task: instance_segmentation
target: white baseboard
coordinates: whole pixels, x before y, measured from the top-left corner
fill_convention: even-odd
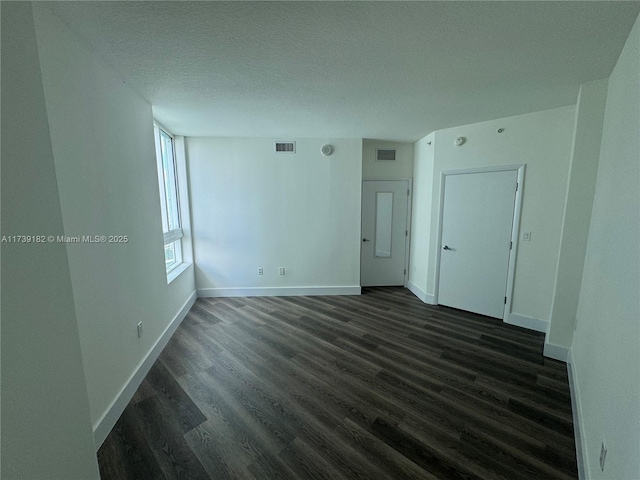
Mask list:
[[[573,422],[574,433],[576,448],[576,456],[578,471],[578,476],[579,480],[585,480],[591,478],[589,471],[589,466],[585,456],[586,445],[586,441],[582,427],[583,423],[583,418],[581,405],[581,401],[576,372],[571,349],[570,348],[567,357],[567,365],[571,398]]]
[[[268,287],[262,288],[258,287],[238,288],[212,288],[198,289],[197,292],[198,297],[240,297],[263,296],[316,296],[339,295],[361,295],[361,286],[337,286],[335,287]]]
[[[549,343],[545,340],[544,347],[544,356],[550,358],[564,362],[568,361],[569,348],[560,346],[555,344]]]
[[[110,406],[93,428],[94,438],[97,450],[99,449],[121,415],[135,393],[137,389],[170,339],[186,316],[186,315],[195,302],[197,297],[195,291],[192,294],[150,350],[126,383]]]
[[[428,304],[433,305],[435,304],[435,300],[433,295],[428,294],[421,289],[415,284],[410,281],[407,284],[407,288],[418,298],[424,303]]]
[[[506,323],[518,326],[543,333],[547,333],[548,326],[548,322],[543,320],[518,314],[510,313],[506,322]]]

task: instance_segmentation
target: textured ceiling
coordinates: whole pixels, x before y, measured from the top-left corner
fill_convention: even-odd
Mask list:
[[[609,76],[640,8],[640,2],[480,2],[137,2],[68,2],[50,2],[53,12],[65,22],[153,106],[155,118],[177,134],[198,136],[350,137],[414,141],[437,129],[574,104],[580,83]]]

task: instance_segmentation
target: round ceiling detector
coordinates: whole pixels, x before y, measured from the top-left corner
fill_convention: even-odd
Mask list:
[[[333,152],[333,146],[328,144],[324,144],[321,149],[321,153],[325,156],[328,156],[332,154]]]
[[[466,138],[464,137],[457,137],[455,140],[455,144],[456,146],[460,146],[464,144],[466,140]]]

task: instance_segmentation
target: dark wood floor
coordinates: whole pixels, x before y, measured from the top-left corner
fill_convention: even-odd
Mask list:
[[[198,299],[98,452],[102,479],[331,479],[577,479],[577,472],[568,382],[565,364],[542,357],[543,335],[472,314],[423,304],[403,288],[374,288],[352,297],[283,297]]]

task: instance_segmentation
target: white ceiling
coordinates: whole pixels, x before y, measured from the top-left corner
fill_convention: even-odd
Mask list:
[[[585,1],[571,2],[296,2],[97,2],[52,2],[53,12],[62,19],[153,106],[155,117],[175,133],[194,136],[348,137],[414,141],[437,129],[574,104],[580,83],[609,76],[640,8],[640,2]]]

